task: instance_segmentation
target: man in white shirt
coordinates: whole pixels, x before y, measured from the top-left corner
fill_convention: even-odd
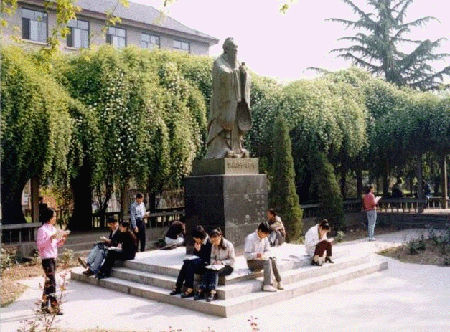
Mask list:
[[[312,257],[311,264],[321,266],[324,262],[328,262],[333,263],[332,258],[332,240],[327,239],[327,234],[330,230],[330,226],[327,220],[325,218],[321,223],[311,227],[305,235],[305,244],[306,254]]]
[[[147,215],[145,205],[143,202],[144,199],[142,194],[138,193],[135,200],[130,207],[130,223],[131,229],[135,232],[137,239],[140,244],[140,250],[141,252],[145,251],[146,237],[146,229],[144,217]]]
[[[247,261],[249,269],[253,272],[264,271],[263,290],[273,292],[277,290],[277,289],[282,290],[281,277],[278,270],[275,258],[270,254],[270,245],[267,238],[271,231],[267,222],[264,222],[259,225],[257,230],[246,237],[245,242],[245,251],[244,255]],[[277,282],[277,288],[275,288],[272,283],[273,275]]]

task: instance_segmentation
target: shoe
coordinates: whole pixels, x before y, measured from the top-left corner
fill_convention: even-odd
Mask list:
[[[53,309],[52,312],[52,314],[57,315],[63,315],[63,313],[58,307],[57,309]]]
[[[331,258],[332,257],[328,256],[325,258],[325,262],[331,263],[335,263],[334,262]]]
[[[83,275],[87,276],[91,276],[94,275],[94,272],[88,268],[87,270],[83,271]]]
[[[207,295],[206,300],[206,302],[210,302],[216,299],[216,293],[211,292]]]
[[[182,290],[179,288],[175,288],[175,290],[174,288],[170,294],[171,295],[177,295],[182,293]]]
[[[322,266],[322,265],[320,260],[316,261],[314,260],[315,259],[311,260],[311,265],[314,266]]]
[[[107,276],[106,275],[102,273],[98,273],[96,276],[96,278],[100,280],[106,278]]]
[[[40,313],[45,314],[50,314],[51,312],[49,308],[43,305],[42,307],[41,305],[41,308]]]
[[[278,282],[277,283],[277,287],[275,287],[279,290],[284,290],[284,289],[283,285],[281,281],[280,281]]]
[[[81,265],[86,269],[90,268],[89,267],[85,261],[80,257],[77,258],[79,259],[77,259],[80,264]]]
[[[370,242],[375,241],[375,238],[373,237],[371,238],[369,238],[368,241]]]
[[[192,290],[191,292],[185,291],[185,292],[181,294],[181,298],[187,298],[194,297],[194,293]]]
[[[263,285],[263,286],[262,290],[268,292],[276,292],[277,290],[276,288],[271,285]]]
[[[204,298],[204,292],[197,292],[194,297],[194,300],[200,300]]]

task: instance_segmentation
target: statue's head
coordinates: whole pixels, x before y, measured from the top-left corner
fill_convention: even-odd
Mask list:
[[[223,44],[223,49],[225,51],[223,52],[228,54],[232,53],[236,54],[238,49],[238,45],[235,43],[233,38],[232,37],[228,37]]]

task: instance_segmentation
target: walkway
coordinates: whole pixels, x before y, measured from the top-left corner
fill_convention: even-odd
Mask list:
[[[450,331],[450,316],[447,311],[450,306],[450,289],[447,284],[450,279],[450,268],[402,263],[389,258],[389,269],[384,271],[334,286],[287,301],[228,318],[219,318],[197,313],[193,311],[143,299],[73,281],[69,284],[63,307],[65,315],[58,318],[58,327],[79,331],[98,328],[114,331],[149,331],[154,332],[169,331],[169,325],[184,332],[199,332],[208,331],[208,326],[214,332],[242,332],[251,331],[248,319],[256,316],[261,332],[297,331],[301,332],[312,331],[404,331],[413,332],[433,330],[438,331]],[[30,286],[27,292],[18,300],[9,307],[1,309],[1,332],[16,331],[22,320],[32,317],[32,309],[41,294],[39,283],[43,278],[36,278],[23,282]],[[406,230],[400,232],[380,235],[375,243],[359,240],[341,244],[353,251],[372,253],[388,247],[398,245],[425,232],[420,230]]]

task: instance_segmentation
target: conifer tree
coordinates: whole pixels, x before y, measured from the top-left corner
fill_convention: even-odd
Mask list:
[[[291,149],[291,141],[286,120],[280,112],[277,117],[274,125],[273,146],[274,148],[272,170],[272,178],[269,195],[269,203],[270,207],[275,209],[281,216],[286,230],[288,239],[293,240],[300,236],[302,228],[302,211],[299,204],[299,198],[296,192],[294,164]]]
[[[367,4],[373,7],[373,12],[365,12],[351,0],[341,0],[352,7],[354,13],[360,17],[355,21],[344,19],[332,18],[328,21],[336,22],[361,31],[352,36],[343,37],[339,39],[354,43],[349,47],[334,49],[330,52],[338,52],[340,57],[350,60],[356,65],[367,69],[373,73],[385,77],[386,81],[393,83],[399,86],[408,86],[424,90],[436,88],[443,80],[445,75],[450,75],[450,65],[439,71],[435,71],[431,65],[433,61],[445,60],[450,54],[435,52],[446,38],[441,38],[434,41],[428,40],[415,40],[404,37],[415,27],[423,27],[427,22],[438,19],[431,16],[426,16],[410,22],[405,22],[406,12],[414,0],[366,0]],[[398,47],[402,45],[418,45],[410,52],[404,52]]]

